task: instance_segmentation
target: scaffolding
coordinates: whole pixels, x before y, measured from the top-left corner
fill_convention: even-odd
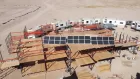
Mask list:
[[[18,57],[14,60],[19,60],[20,65],[22,74],[23,76],[37,73],[44,72],[48,72],[57,70],[64,69],[72,75],[78,66],[89,66],[90,69],[92,70],[92,69],[97,62],[103,61],[107,60],[111,65],[111,60],[115,58],[117,56],[115,53],[111,53],[117,50],[117,51],[121,49],[126,47],[127,48],[130,46],[135,46],[137,45],[135,41],[131,41],[131,39],[130,37],[128,41],[128,36],[127,36],[125,41],[124,36],[120,35],[119,40],[115,39],[115,45],[102,45],[82,44],[44,44],[43,41],[43,35],[48,35],[53,31],[52,25],[47,25],[45,26],[41,26],[41,29],[36,30],[32,32],[29,32],[28,33],[26,25],[23,32],[11,32],[7,37],[5,41],[9,52],[10,54],[15,53],[19,54],[18,55]],[[69,32],[55,33],[54,31],[54,34],[55,36],[59,35],[63,36],[74,35],[86,35],[105,36],[113,36],[112,31],[107,29],[97,29],[99,30],[94,30],[86,31],[86,30],[78,32],[74,30]],[[27,39],[29,35],[33,35],[32,34],[37,36],[38,38],[31,39]],[[109,66],[108,65],[104,65],[105,69],[101,69],[101,71],[107,70]],[[77,27],[76,25],[72,28],[76,28]],[[5,62],[7,61],[9,60],[5,60]],[[82,26],[77,26],[80,27]],[[107,52],[110,51],[112,52]]]

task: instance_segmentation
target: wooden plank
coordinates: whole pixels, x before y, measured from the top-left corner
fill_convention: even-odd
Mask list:
[[[81,71],[76,73],[78,78],[79,79],[97,79],[93,76],[95,75],[93,75],[89,72],[87,70],[83,70]]]
[[[104,64],[97,67],[97,68],[99,72],[110,71],[111,65],[109,64]]]
[[[20,63],[22,63],[34,61],[40,60],[44,59],[44,55],[42,54],[43,55],[35,54],[37,55],[32,55],[28,56],[30,55],[23,57],[25,58],[21,58]]]
[[[22,75],[28,75],[26,74],[30,75],[28,74],[33,74],[41,72],[44,72],[45,70],[45,64],[44,63],[40,64],[42,63],[38,64],[33,65],[35,66],[29,66],[27,67],[25,66],[21,69]]]
[[[67,57],[65,53],[58,53],[60,54],[56,54],[46,55],[47,56],[47,60],[58,59]]]
[[[99,51],[101,52],[96,52],[93,57],[94,60],[97,61],[105,59],[110,58],[117,56],[116,54],[111,54],[110,52],[106,51]]]
[[[89,56],[85,57],[79,58],[76,59],[76,63],[79,65],[85,65],[95,63]]]
[[[47,67],[47,70],[48,72],[57,70],[64,69],[66,68],[66,64],[65,61],[54,61],[52,62],[48,62],[46,63]]]

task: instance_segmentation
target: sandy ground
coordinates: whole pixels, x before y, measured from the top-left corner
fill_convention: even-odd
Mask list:
[[[5,41],[4,41],[9,32],[23,31],[24,26],[26,26],[29,28],[43,24],[54,21],[54,19],[61,20],[68,20],[68,19],[72,20],[76,20],[80,18],[84,18],[101,17],[117,18],[121,19],[130,20],[140,20],[140,16],[139,14],[140,12],[139,7],[140,9],[139,3],[140,1],[138,0],[122,0],[124,1],[118,0],[120,1],[112,0],[72,0],[68,1],[62,0],[54,0],[56,1],[48,0],[11,0],[1,0],[0,3],[0,44],[2,44],[1,50],[3,54],[4,58],[4,59],[9,58],[15,57],[16,55],[9,57],[7,50],[6,51]],[[41,7],[37,10],[35,10],[39,7]],[[8,23],[4,24],[2,24],[6,22]]]
[[[2,44],[1,50],[3,55],[4,59],[16,57],[16,54],[11,55],[10,56],[8,52],[4,41],[9,32],[23,31],[24,26],[26,26],[29,28],[39,25],[54,21],[54,19],[61,20],[68,20],[68,19],[72,20],[76,20],[80,18],[105,17],[122,19],[127,20],[140,20],[140,1],[138,0],[0,0],[0,44]],[[133,36],[140,35],[140,33],[138,32],[133,32],[128,29],[124,30],[120,29],[116,28],[119,32],[121,31]],[[16,72],[12,74],[16,74],[18,73]],[[9,79],[11,79],[11,77],[6,78]],[[20,71],[18,71],[19,75],[20,73]],[[37,10],[35,9],[40,8]],[[16,78],[19,79],[21,78]],[[5,23],[6,21],[6,25]]]

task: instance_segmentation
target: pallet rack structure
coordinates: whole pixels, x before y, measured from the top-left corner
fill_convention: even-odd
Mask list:
[[[62,69],[64,69],[72,75],[78,66],[90,66],[88,67],[92,70],[94,66],[97,62],[103,61],[107,61],[111,64],[112,59],[113,59],[117,56],[115,52],[119,50],[133,46],[137,46],[136,42],[134,41],[128,40],[128,36],[124,41],[124,36],[121,40],[122,35],[120,35],[120,39],[119,40],[115,39],[115,45],[102,45],[82,44],[44,44],[43,41],[43,37],[44,35],[48,35],[52,36],[51,33],[51,31],[57,31],[55,30],[50,29],[48,30],[43,30],[44,27],[41,28],[41,30],[34,32],[29,33],[28,34],[26,26],[23,32],[11,32],[6,39],[6,44],[10,54],[15,53],[17,53],[18,57],[13,60],[18,60],[20,64],[19,64],[23,76],[37,73],[42,72],[48,72],[57,70]],[[58,33],[54,32],[53,35],[56,36],[80,35],[86,35],[105,36],[113,36],[112,31],[105,29],[101,29],[103,30],[86,31],[82,31],[78,32],[76,31],[70,32],[60,32]],[[40,35],[42,35],[38,38],[32,39],[27,39],[27,36],[31,34]],[[102,71],[104,71],[110,69],[111,65],[105,65],[105,67],[100,67],[104,69],[99,69]],[[114,38],[116,37],[117,39],[117,34]],[[46,26],[50,26],[52,25],[48,25]],[[123,45],[121,44],[122,42],[123,44]],[[111,53],[109,52],[110,50],[111,52]],[[6,61],[7,60],[3,61],[6,62]]]

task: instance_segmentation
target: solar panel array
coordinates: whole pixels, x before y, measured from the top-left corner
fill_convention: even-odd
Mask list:
[[[66,37],[61,37],[55,36],[57,37],[51,36],[45,36],[44,39],[44,43],[47,44],[66,44]]]
[[[86,36],[70,36],[66,37],[62,36],[44,36],[44,40],[43,38],[45,44],[102,44],[106,45],[109,44],[113,45],[114,43],[114,37],[100,37]]]
[[[90,36],[68,36],[67,41],[67,43],[74,44],[79,44],[77,43],[82,44],[90,44]]]
[[[91,37],[91,43],[94,44],[114,44],[114,37]]]

